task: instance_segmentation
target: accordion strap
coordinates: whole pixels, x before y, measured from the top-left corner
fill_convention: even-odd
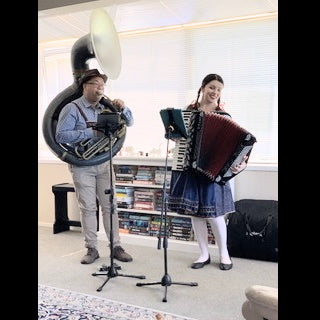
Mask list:
[[[225,115],[230,117],[231,119],[231,115],[228,113],[224,111],[216,111],[213,113],[216,113],[224,116]]]

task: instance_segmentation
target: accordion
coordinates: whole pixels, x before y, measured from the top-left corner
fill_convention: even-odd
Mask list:
[[[187,129],[188,134],[188,138],[180,138],[176,143],[173,153],[173,159],[172,170],[182,171],[193,169],[202,173],[207,176],[210,180],[220,184],[224,184],[237,174],[232,173],[231,168],[241,162],[244,156],[250,156],[253,145],[256,141],[255,137],[228,117],[218,113],[209,114],[199,111],[195,111],[183,110],[183,120]]]

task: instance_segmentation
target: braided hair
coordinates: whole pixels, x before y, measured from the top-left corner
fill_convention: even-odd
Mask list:
[[[224,84],[222,77],[217,74],[209,74],[203,79],[202,84],[197,93],[197,97],[195,102],[193,106],[193,109],[197,109],[199,105],[198,101],[200,96],[201,90],[202,89],[210,82],[214,80],[216,80],[223,84]],[[219,97],[218,102],[217,110],[222,110],[222,108],[220,106],[220,99]]]

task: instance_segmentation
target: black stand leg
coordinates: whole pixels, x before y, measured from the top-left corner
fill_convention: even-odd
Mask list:
[[[118,270],[122,268],[115,263],[114,264],[113,251],[113,218],[112,220],[114,213],[114,194],[112,168],[113,168],[112,159],[112,134],[113,133],[109,132],[110,150],[110,189],[105,190],[105,194],[110,194],[110,230],[109,241],[110,239],[110,266],[107,266],[103,265],[100,269],[100,271],[107,271],[107,273],[93,273],[92,276],[103,275],[107,275],[107,279],[104,282],[97,290],[97,291],[101,291],[104,286],[110,279],[118,276],[125,277],[129,277],[141,279],[145,279],[146,277],[144,276],[126,275],[118,273],[117,269]]]
[[[125,277],[129,277],[141,279],[145,279],[145,276],[127,275],[122,274],[118,273],[117,269],[121,269],[122,268],[115,263],[111,263],[111,265],[109,266],[102,266],[100,269],[100,271],[107,271],[107,273],[95,273],[91,274],[94,276],[101,275],[107,275],[107,279],[104,282],[97,290],[99,292],[101,291],[104,286],[110,279],[118,276]]]
[[[164,297],[162,301],[167,303],[167,287],[175,284],[175,285],[198,286],[198,283],[194,282],[173,282],[169,274],[168,275],[167,258],[168,238],[167,234],[168,230],[167,225],[167,204],[166,181],[167,166],[168,152],[168,148],[170,137],[170,127],[168,131],[167,150],[165,164],[165,171],[163,188],[162,195],[162,203],[161,220],[158,241],[158,249],[162,248],[161,247],[162,222],[163,218],[163,211],[164,213],[164,229],[163,233],[164,235],[163,239],[164,257],[164,270],[165,272],[160,282],[144,283],[137,283],[136,286],[143,287],[141,286],[156,285],[160,285],[165,287],[165,292]]]

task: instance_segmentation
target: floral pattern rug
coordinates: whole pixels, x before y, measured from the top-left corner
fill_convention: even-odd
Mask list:
[[[122,320],[197,320],[189,318],[151,309],[141,307],[94,296],[81,293],[39,284],[38,287],[38,320]]]

